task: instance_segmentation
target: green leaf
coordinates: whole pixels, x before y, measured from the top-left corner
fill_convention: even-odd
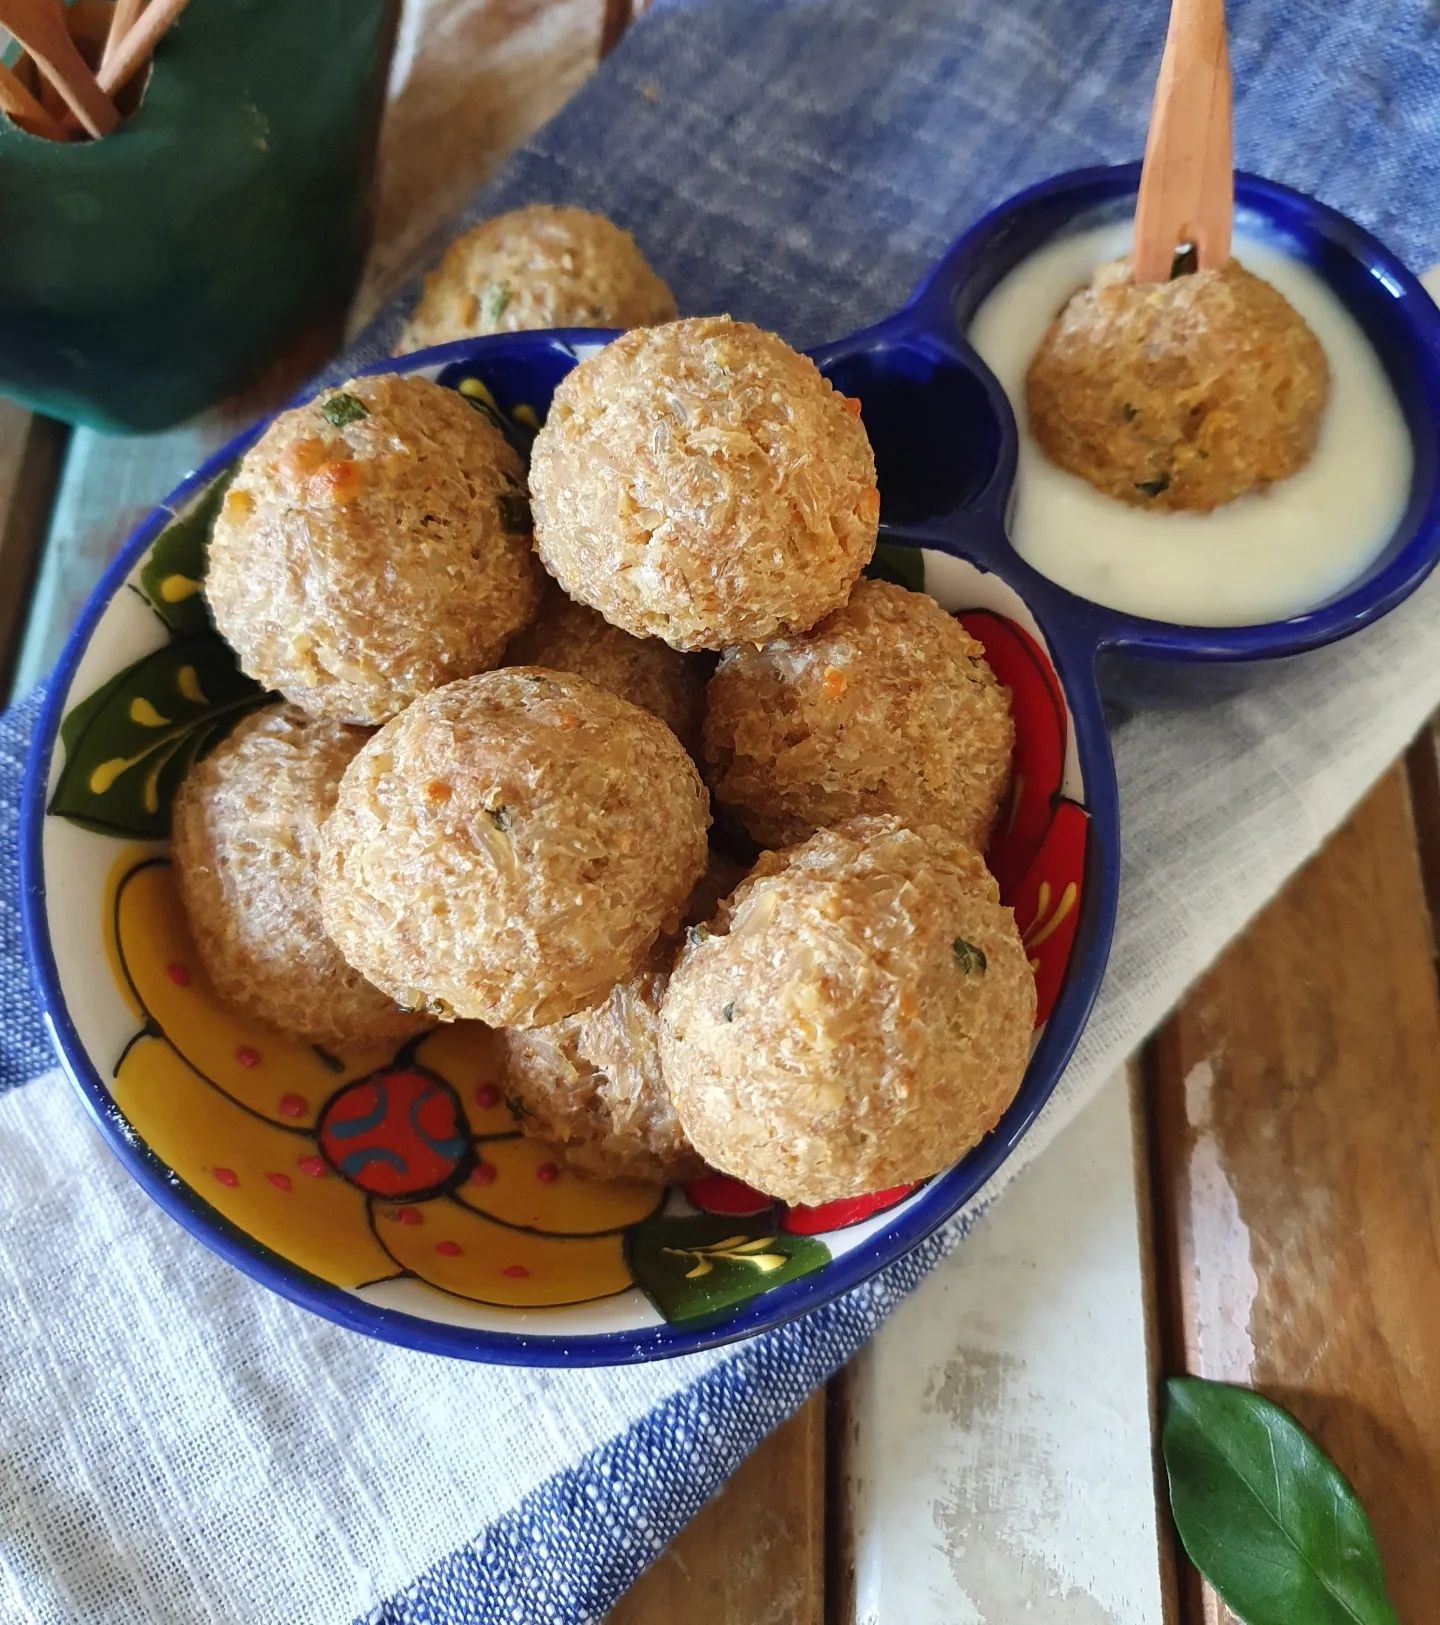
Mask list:
[[[687,1324],[722,1318],[756,1296],[822,1267],[831,1258],[827,1246],[814,1238],[775,1233],[769,1212],[750,1218],[703,1214],[689,1217],[658,1215],[641,1224],[627,1236],[627,1253],[634,1278],[670,1323]]]
[[[925,591],[924,560],[922,550],[917,547],[882,544],[877,545],[871,561],[863,573],[868,577],[889,582],[918,592]]]
[[[341,428],[370,416],[369,410],[359,398],[347,392],[336,392],[328,397],[320,406],[321,413],[333,426]]]
[[[953,953],[959,969],[966,974],[982,974],[987,970],[987,957],[982,949],[962,938],[955,938],[952,947]]]
[[[1248,1625],[1397,1625],[1370,1523],[1355,1494],[1333,1463],[1286,1412],[1250,1390],[1193,1378],[1168,1380],[1162,1442],[1175,1521],[1189,1558],[1231,1610]]]
[[[206,570],[206,551],[213,523],[236,469],[232,468],[220,475],[184,512],[165,527],[153,543],[140,570],[138,590],[167,626],[181,634],[201,633],[212,624],[202,589]]]
[[[172,797],[189,766],[224,735],[241,713],[267,698],[258,685],[240,672],[228,647],[218,635],[209,631],[170,643],[128,667],[70,710],[60,728],[66,759],[48,810],[99,833],[157,840],[168,834]]]
[[[500,321],[511,300],[512,295],[510,284],[502,279],[487,284],[482,297],[482,315],[487,326],[492,327]]]
[[[1149,497],[1156,497],[1168,490],[1171,482],[1168,474],[1163,474],[1153,479],[1135,482],[1135,488],[1143,494]]]

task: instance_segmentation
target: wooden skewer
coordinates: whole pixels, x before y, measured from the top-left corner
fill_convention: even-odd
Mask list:
[[[1135,282],[1160,282],[1170,278],[1177,249],[1187,244],[1195,248],[1197,269],[1220,268],[1230,257],[1234,207],[1232,94],[1223,0],[1174,0],[1154,99],[1137,202],[1133,272]]]
[[[52,140],[62,141],[67,139],[67,134],[57,120],[53,119],[17,76],[0,62],[0,110],[34,134]]]
[[[129,30],[112,55],[108,47],[99,75],[99,85],[106,94],[112,96],[128,82],[150,56],[160,38],[183,9],[188,0],[151,0],[144,12]]]
[[[134,26],[147,0],[115,0],[110,25],[100,63],[100,71],[102,75],[107,67],[114,61],[124,40]]]
[[[59,0],[0,0],[0,22],[28,53],[41,72],[58,89],[88,132],[98,139],[118,126],[119,114],[101,89],[70,35],[63,6]]]

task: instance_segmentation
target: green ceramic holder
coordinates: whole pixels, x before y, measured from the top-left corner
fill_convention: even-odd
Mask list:
[[[29,135],[0,116],[0,389],[35,411],[103,429],[126,432],[166,427],[249,383],[305,329],[346,307],[362,269],[368,227],[368,196],[397,0],[194,0],[160,44],[140,104],[118,131],[100,142],[54,143]]]

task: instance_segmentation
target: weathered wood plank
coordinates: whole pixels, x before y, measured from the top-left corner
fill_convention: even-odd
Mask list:
[[[1163,1613],[1152,1461],[1151,1375],[1146,1333],[1147,1301],[1131,1097],[1126,1077],[1119,1074],[888,1323],[844,1375],[842,1425],[831,1470],[848,1523],[852,1577],[843,1559],[834,1566],[832,1619],[846,1625],[988,1625],[1021,1620],[1039,1625],[1158,1625]]]
[[[1408,755],[1407,763],[1415,812],[1420,865],[1432,921],[1432,943],[1438,974],[1440,974],[1440,718],[1436,718],[1417,740]]]
[[[675,1625],[691,1621],[708,1625],[824,1625],[825,1495],[825,1398],[817,1394],[783,1427],[765,1441],[609,1615],[607,1625]]]
[[[1395,767],[1350,820],[1204,979],[1156,1041],[1153,1101],[1163,1255],[1169,1290],[1168,1364],[1174,1368],[1255,1386],[1291,1409],[1352,1480],[1373,1520],[1400,1619],[1431,1618],[1440,1581],[1440,1141],[1440,1006],[1412,804],[1403,767]],[[1225,1618],[1212,1596],[1202,1600],[1192,1574],[1189,1619]]]
[[[26,607],[42,550],[43,540],[66,441],[65,428],[51,420],[34,417],[10,402],[0,400],[0,692],[4,687],[16,662]]]

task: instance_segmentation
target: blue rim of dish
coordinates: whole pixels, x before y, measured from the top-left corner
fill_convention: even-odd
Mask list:
[[[1069,708],[1090,824],[1082,913],[1064,986],[1032,1056],[1020,1089],[995,1130],[951,1169],[936,1178],[872,1238],[810,1275],[752,1299],[736,1316],[712,1327],[686,1329],[664,1324],[636,1330],[570,1334],[506,1332],[444,1323],[375,1305],[286,1261],[226,1220],[168,1168],[127,1126],[68,1013],[50,940],[46,904],[43,838],[51,763],[76,670],[105,611],[162,527],[262,434],[268,419],[245,431],[191,474],[143,521],[101,577],[62,648],[47,692],[27,762],[20,821],[21,906],[24,940],[50,1032],[62,1064],[108,1144],[136,1181],[167,1214],[222,1258],[277,1294],[349,1330],[422,1352],[500,1364],[543,1366],[598,1366],[636,1363],[715,1348],[768,1330],[833,1301],[913,1250],[962,1207],[996,1172],[1042,1111],[1076,1046],[1101,985],[1116,917],[1119,866],[1117,793],[1109,744],[1093,672],[1093,645],[1082,631],[1051,623],[1003,568],[995,572],[1032,608],[1056,668]],[[594,329],[462,341],[402,358],[405,371],[530,351],[604,342]],[[941,536],[918,535],[911,544],[950,554],[991,573],[993,567]],[[365,372],[400,370],[391,359],[371,365]],[[887,541],[906,545],[906,536],[887,527]],[[516,1311],[543,1320],[544,1310]]]

